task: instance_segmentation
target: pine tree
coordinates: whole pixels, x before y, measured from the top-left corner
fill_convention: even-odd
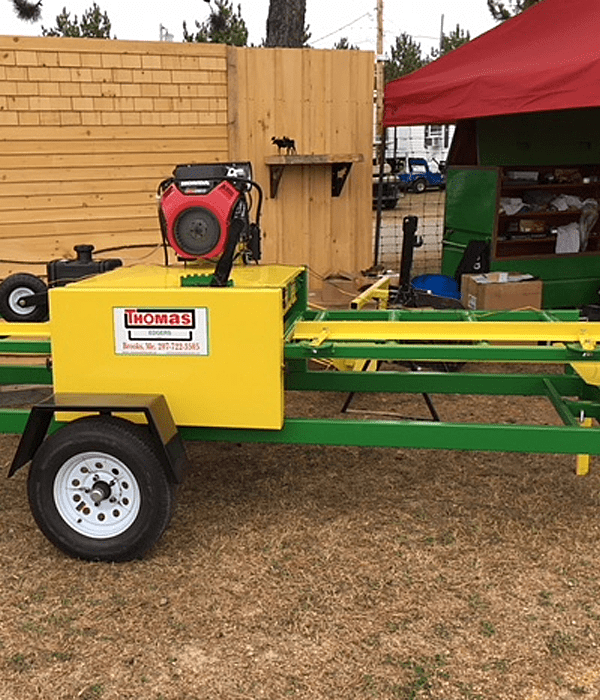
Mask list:
[[[471,37],[469,32],[461,29],[459,24],[457,24],[456,29],[452,31],[447,35],[443,33],[441,41],[441,49],[433,49],[431,53],[433,59],[438,58],[448,53],[470,41]]]
[[[241,8],[238,4],[237,13],[229,0],[215,0],[215,5],[211,5],[211,13],[208,19],[202,23],[195,21],[197,33],[189,33],[185,21],[183,25],[184,41],[188,42],[211,43],[218,43],[239,46],[247,46],[248,31],[245,23],[241,15]]]
[[[501,0],[487,0],[489,10],[496,21],[503,21],[519,14],[525,10],[541,1],[542,0],[506,0],[506,3]]]
[[[342,37],[334,44],[333,49],[336,50],[359,50],[359,47],[355,45],[349,43],[348,37]]]
[[[56,27],[49,29],[42,27],[42,36],[49,36],[74,37],[97,38],[103,38],[110,39],[111,23],[106,12],[102,12],[95,2],[90,9],[85,11],[82,16],[80,23],[76,14],[71,21],[69,12],[64,7],[60,14],[56,17]]]
[[[41,14],[42,4],[41,0],[37,2],[30,2],[27,0],[12,0],[14,9],[19,19],[32,22],[39,20]]]
[[[396,37],[394,45],[391,46],[390,53],[390,57],[385,60],[384,69],[385,83],[410,73],[422,67],[428,63],[429,59],[423,57],[421,51],[421,46],[408,33],[403,33]]]

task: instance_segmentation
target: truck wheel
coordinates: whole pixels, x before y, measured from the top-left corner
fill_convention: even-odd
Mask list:
[[[413,183],[413,188],[416,193],[421,193],[425,192],[427,185],[426,186],[426,181],[422,179],[419,179]]]
[[[31,306],[21,306],[19,302],[26,297],[36,294],[47,294],[47,286],[42,280],[34,275],[26,273],[17,273],[6,278],[0,285],[0,313],[5,320],[11,322],[40,322],[48,320],[48,309],[47,296],[44,301]]]
[[[43,534],[60,549],[72,556],[95,561],[124,561],[141,557],[161,536],[170,520],[173,504],[173,486],[169,483],[163,459],[147,428],[113,416],[92,416],[73,421],[45,440],[33,458],[28,479],[28,494],[32,514]]]

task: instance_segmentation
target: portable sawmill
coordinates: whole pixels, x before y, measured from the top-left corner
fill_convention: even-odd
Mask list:
[[[33,515],[44,535],[68,554],[92,560],[125,560],[141,556],[157,541],[170,520],[176,486],[182,482],[187,467],[185,440],[560,453],[580,455],[579,472],[585,472],[587,455],[600,454],[600,432],[590,424],[600,417],[600,323],[581,317],[579,310],[490,312],[483,311],[385,308],[387,277],[378,281],[347,310],[310,310],[308,304],[307,270],[303,266],[259,265],[261,191],[247,162],[180,166],[159,186],[159,215],[163,244],[176,252],[177,263],[126,267],[116,263],[71,276],[67,262],[49,288],[29,287],[26,279],[8,284],[3,303],[19,319],[0,323],[0,353],[47,357],[46,365],[0,363],[0,384],[52,384],[52,396],[27,410],[0,410],[0,432],[23,433],[9,471],[9,477],[29,462],[28,495]],[[556,409],[561,426],[442,422],[431,404],[431,420],[356,420],[341,412],[338,419],[286,418],[285,390],[429,394],[545,397]],[[432,371],[438,363],[550,363],[564,367],[564,372],[501,374]],[[382,308],[361,308],[366,301],[378,299]],[[30,320],[31,308],[48,320]],[[377,371],[380,361],[387,361],[386,371]]]

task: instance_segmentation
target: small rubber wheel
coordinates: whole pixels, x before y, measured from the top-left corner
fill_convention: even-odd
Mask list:
[[[43,534],[60,549],[71,556],[94,561],[125,561],[142,557],[156,542],[167,527],[173,509],[174,489],[168,478],[163,457],[146,427],[113,416],[92,416],[73,421],[45,440],[33,458],[28,479],[28,496],[33,516]]]
[[[11,322],[40,322],[48,320],[47,286],[40,278],[28,273],[17,273],[6,278],[0,285],[0,313],[5,320]],[[21,306],[20,302],[25,298],[35,294],[45,294],[45,300],[31,306]]]
[[[414,183],[413,188],[416,193],[421,193],[425,192],[426,188],[426,184],[425,180],[421,179],[419,179]]]

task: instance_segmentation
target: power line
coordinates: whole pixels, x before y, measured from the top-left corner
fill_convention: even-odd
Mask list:
[[[367,12],[362,15],[354,20],[325,35],[318,39],[312,41],[313,44],[319,42],[336,34],[359,21],[364,18],[368,16],[372,19],[372,12]]]

